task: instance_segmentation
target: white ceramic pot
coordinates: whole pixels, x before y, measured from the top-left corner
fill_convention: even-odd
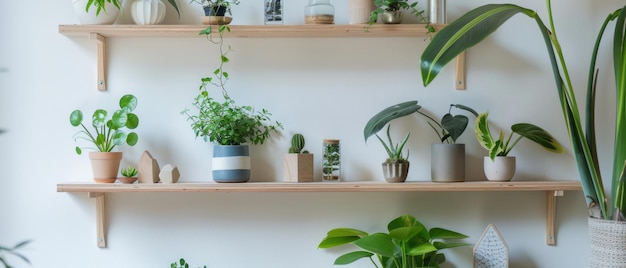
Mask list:
[[[513,156],[498,156],[492,161],[487,155],[484,159],[484,171],[485,175],[489,181],[510,181],[513,177],[515,173],[516,167],[516,158]]]
[[[86,12],[86,5],[89,0],[72,0],[74,10],[81,24],[113,24],[119,16],[120,10],[116,7],[112,3],[106,2],[105,9],[100,11],[100,12],[96,17],[97,8],[93,6],[89,7],[89,12]]]
[[[166,11],[166,7],[164,3],[160,0],[135,0],[131,6],[131,16],[134,22],[138,25],[153,25],[162,23],[165,17]]]

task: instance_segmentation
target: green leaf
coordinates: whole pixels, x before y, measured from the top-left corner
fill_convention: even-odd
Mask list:
[[[433,245],[429,243],[424,243],[426,244],[421,244],[411,248],[407,251],[407,255],[413,256],[417,256],[427,254],[432,252],[436,252],[438,249]]]
[[[458,138],[462,135],[465,130],[467,126],[469,121],[467,117],[463,115],[459,115],[453,116],[449,113],[444,115],[441,121],[442,127],[448,132],[454,143],[455,143]]]
[[[113,134],[112,139],[112,144],[115,145],[120,145],[126,142],[126,135],[124,132],[120,131],[117,131]]]
[[[137,100],[135,96],[128,94],[121,97],[119,103],[121,109],[128,113],[129,113],[135,110],[137,106]]]
[[[425,86],[431,83],[447,63],[467,49],[479,43],[515,14],[520,13],[533,14],[534,11],[510,4],[490,4],[475,9],[465,14],[451,23],[436,34],[431,41],[423,53],[421,59],[421,67],[422,79]]]
[[[175,9],[180,19],[180,12],[176,2],[176,0],[168,0],[168,1]]]
[[[405,242],[409,241],[411,239],[421,232],[421,231],[420,227],[416,226],[407,226],[409,227],[404,227],[396,228],[390,231],[389,234],[392,238],[398,241]]]
[[[374,254],[369,252],[363,251],[354,251],[356,252],[351,252],[343,255],[339,257],[335,260],[334,265],[344,265],[352,263],[362,258],[368,258],[374,255]]]
[[[361,248],[372,252],[378,255],[389,257],[393,257],[395,250],[395,246],[390,235],[382,233],[377,233],[362,238],[353,242],[357,246]]]
[[[517,124],[514,124],[511,128],[512,131],[538,144],[544,148],[549,151],[557,153],[561,153],[565,151],[565,150],[557,140],[553,136],[543,129],[535,125],[528,123],[521,123]]]
[[[479,115],[476,120],[475,127],[475,133],[478,141],[481,146],[487,150],[491,150],[494,146],[495,142],[490,132],[489,123],[487,119],[488,115],[488,111],[484,113]]]
[[[442,228],[433,228],[429,230],[430,235],[432,239],[461,239],[469,237],[465,235],[457,232]]]
[[[432,244],[439,250],[450,248],[453,248],[467,246],[471,245],[472,244],[464,243],[447,243],[439,241],[437,241]]]
[[[100,127],[104,125],[106,121],[107,114],[108,114],[106,110],[100,109],[99,109],[95,111],[92,116],[92,125],[95,127]]]
[[[119,129],[125,126],[128,120],[128,118],[127,113],[121,110],[118,110],[114,112],[111,122],[112,122],[112,126],[108,126],[113,129]]]
[[[397,104],[389,107],[383,110],[372,117],[367,123],[364,129],[364,136],[366,143],[368,138],[375,134],[379,131],[388,123],[392,120],[401,117],[411,114],[417,111],[421,108],[417,101],[409,101],[403,103]]]
[[[349,228],[336,228],[331,230],[327,233],[327,237],[334,237],[353,236],[357,236],[361,237],[369,235],[368,234],[368,233],[357,229]]]
[[[128,134],[126,138],[126,143],[131,146],[135,146],[138,141],[138,135],[134,132],[132,132]]]
[[[72,126],[78,126],[82,123],[83,117],[83,115],[81,111],[79,110],[74,110],[70,115],[70,122]]]
[[[362,237],[356,236],[343,236],[341,237],[327,237],[322,240],[318,246],[318,248],[330,248],[350,243],[357,240],[361,238]]]
[[[128,113],[127,115],[126,128],[131,129],[136,129],[139,123],[139,119],[137,115],[132,113]]]

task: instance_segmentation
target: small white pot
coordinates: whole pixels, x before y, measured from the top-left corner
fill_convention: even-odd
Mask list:
[[[484,159],[484,171],[485,175],[489,181],[510,181],[513,177],[515,173],[516,165],[516,158],[513,156],[498,156],[492,161],[487,155]]]
[[[97,8],[93,6],[90,7],[88,12],[85,11],[88,0],[72,0],[74,10],[81,24],[113,24],[119,16],[120,10],[111,3],[106,2],[105,6],[105,10],[102,10],[99,15],[96,16]]]
[[[164,3],[160,0],[135,0],[131,6],[131,16],[134,22],[138,25],[153,25],[162,23],[165,17],[166,11],[166,7]]]

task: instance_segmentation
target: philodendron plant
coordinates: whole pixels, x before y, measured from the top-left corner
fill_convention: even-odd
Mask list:
[[[88,129],[83,123],[83,113],[79,110],[74,110],[70,115],[70,122],[72,126],[81,128],[81,130],[74,135],[75,140],[81,139],[92,143],[94,147],[86,147],[100,152],[111,152],[117,145],[121,145],[125,143],[132,147],[138,142],[138,136],[136,132],[124,133],[125,128],[131,130],[136,129],[139,123],[139,119],[137,115],[133,113],[137,105],[137,100],[135,96],[129,94],[121,97],[119,103],[120,109],[113,112],[109,118],[109,113],[103,109],[97,109],[93,114],[91,120],[91,125],[93,128],[93,132]],[[77,154],[81,154],[83,148],[77,146],[75,150]]]
[[[522,138],[526,138],[534,142],[550,152],[561,153],[565,151],[561,145],[552,135],[542,128],[530,123],[519,123],[511,125],[511,133],[505,138],[504,130],[501,130],[498,139],[494,139],[489,128],[488,115],[488,111],[479,115],[476,120],[475,129],[476,137],[481,146],[489,151],[489,156],[493,161],[496,156],[508,156],[509,153],[513,148]],[[519,136],[512,140],[514,134]]]
[[[463,239],[468,237],[457,232],[441,228],[428,229],[411,215],[403,215],[389,222],[387,228],[389,233],[378,233],[370,234],[364,231],[351,228],[338,228],[330,230],[317,248],[331,248],[348,244],[353,244],[361,249],[347,253],[337,258],[333,264],[338,265],[343,265],[352,263],[363,258],[368,258],[376,268],[405,268],[428,267],[437,267],[445,261],[445,255],[438,250],[470,245],[458,242],[448,243],[444,239]]]
[[[547,49],[560,102],[558,105],[562,110],[577,164],[584,196],[591,215],[595,218],[625,220],[626,202],[626,50],[626,5],[608,14],[598,33],[591,57],[587,85],[585,124],[583,125],[573,85],[557,33],[552,14],[551,0],[546,1],[549,26],[546,25],[536,11],[511,4],[491,4],[482,6],[470,11],[448,25],[435,36],[423,53],[421,59],[421,67],[422,79],[425,86],[432,82],[445,65],[465,50],[479,43],[515,14],[525,15],[536,22]],[[595,96],[597,80],[596,62],[601,41],[606,28],[611,21],[616,21],[613,39],[612,57],[614,66],[616,98],[616,112],[613,168],[610,197],[606,194],[600,170],[595,135]]]

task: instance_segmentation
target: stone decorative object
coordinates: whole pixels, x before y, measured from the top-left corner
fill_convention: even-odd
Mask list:
[[[494,224],[489,224],[473,250],[474,256],[474,268],[509,268],[509,249],[507,244]]]
[[[138,177],[139,183],[155,183],[159,182],[159,175],[160,169],[157,160],[152,157],[148,151],[144,151],[144,152],[139,161],[138,168]]]
[[[180,177],[180,173],[177,167],[170,164],[165,164],[161,169],[159,176],[161,183],[176,183]]]

